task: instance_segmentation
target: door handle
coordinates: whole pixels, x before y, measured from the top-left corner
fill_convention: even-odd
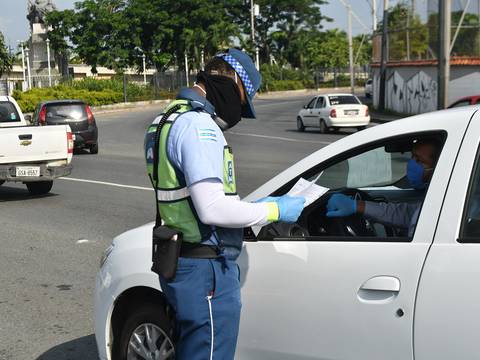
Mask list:
[[[19,140],[31,140],[32,138],[32,134],[21,134],[23,135],[18,135]]]
[[[392,300],[397,296],[400,291],[401,285],[400,281],[397,277],[391,276],[375,276],[364,282],[359,289],[357,294],[359,298],[364,301],[372,302],[383,302]]]

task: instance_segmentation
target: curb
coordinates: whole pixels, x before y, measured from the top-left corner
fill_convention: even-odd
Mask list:
[[[327,93],[331,92],[340,93],[350,93],[350,87],[339,87],[335,88],[328,88],[306,89],[295,90],[277,91],[257,93],[256,99],[268,99],[287,96],[291,96],[293,97],[297,96],[314,95],[320,93]],[[359,94],[359,93],[363,92],[364,88],[362,87],[355,87],[355,94]]]
[[[96,114],[108,113],[110,112],[130,110],[137,109],[135,108],[156,105],[165,105],[172,101],[171,99],[164,99],[162,100],[154,100],[146,101],[132,102],[112,104],[92,107],[92,111]]]

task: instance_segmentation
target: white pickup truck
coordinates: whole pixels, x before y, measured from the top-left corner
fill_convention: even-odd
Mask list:
[[[36,195],[48,193],[51,189],[53,184],[53,179],[70,174],[72,167],[71,163],[73,154],[73,141],[71,129],[68,125],[63,125],[43,127],[29,126],[17,103],[12,97],[0,96],[0,186],[6,181],[19,182],[25,183],[30,193]]]

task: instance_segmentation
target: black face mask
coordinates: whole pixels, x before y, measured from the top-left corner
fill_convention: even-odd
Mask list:
[[[242,108],[241,101],[240,91],[234,80],[226,76],[208,74],[202,70],[197,76],[197,82],[201,82],[205,85],[206,91],[206,99],[215,107],[215,111],[217,115],[216,124],[224,131],[236,125],[241,119]]]

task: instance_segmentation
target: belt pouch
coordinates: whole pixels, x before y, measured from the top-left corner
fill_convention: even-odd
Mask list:
[[[175,277],[182,240],[182,233],[169,228],[166,226],[155,226],[153,229],[153,234],[152,238],[153,242],[152,251],[152,265],[151,270],[167,280],[173,280]]]

